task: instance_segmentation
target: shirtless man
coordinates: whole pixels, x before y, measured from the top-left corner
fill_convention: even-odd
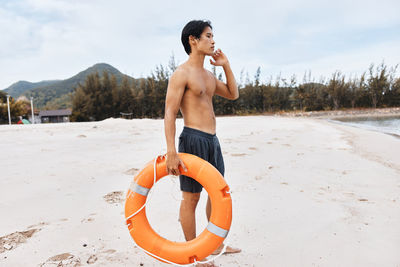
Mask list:
[[[176,122],[176,116],[180,108],[184,121],[184,128],[179,138],[179,152],[184,152],[196,155],[208,161],[213,165],[224,175],[224,164],[220,147],[216,133],[216,121],[212,103],[212,99],[215,94],[231,100],[237,99],[239,94],[237,85],[227,57],[220,49],[214,51],[215,45],[210,21],[191,21],[183,28],[181,39],[185,50],[189,57],[187,61],[178,67],[169,80],[166,98],[164,123],[167,148],[166,168],[170,175],[180,175],[180,186],[182,191],[182,200],[180,208],[180,221],[186,241],[193,240],[196,236],[195,210],[200,197],[202,186],[195,180],[180,174],[179,167],[186,169],[183,163],[178,156],[175,145]],[[226,84],[218,80],[211,72],[206,70],[203,65],[206,56],[211,56],[210,63],[215,66],[223,66],[226,78]],[[211,205],[209,197],[206,208],[206,214],[209,221],[211,213]],[[227,246],[226,253],[237,253],[241,250]],[[222,245],[213,254],[219,253],[223,247]],[[212,263],[204,266],[215,266]]]

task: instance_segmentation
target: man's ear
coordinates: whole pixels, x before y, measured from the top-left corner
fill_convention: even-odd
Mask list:
[[[190,35],[189,38],[189,42],[191,45],[195,45],[196,43],[196,38],[194,36]]]

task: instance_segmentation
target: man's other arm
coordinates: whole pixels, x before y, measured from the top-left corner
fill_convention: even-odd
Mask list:
[[[182,99],[186,85],[186,80],[185,73],[181,70],[177,69],[174,73],[169,80],[166,97],[165,106],[164,127],[166,139],[167,149],[167,154],[166,165],[168,173],[174,175],[180,175],[179,166],[180,165],[185,169],[186,169],[183,163],[179,158],[176,149],[175,145],[176,121],[176,116],[179,110]]]

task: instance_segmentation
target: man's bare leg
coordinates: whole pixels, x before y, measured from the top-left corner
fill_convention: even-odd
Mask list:
[[[183,198],[181,202],[180,211],[180,221],[184,234],[186,241],[193,240],[196,236],[196,230],[195,211],[200,197],[200,193],[181,192]],[[211,267],[215,267],[214,263],[210,263],[202,264],[197,264],[197,266]]]
[[[225,251],[224,254],[237,253],[241,252],[241,249],[237,248],[232,248],[234,247],[227,246]],[[208,221],[210,220],[211,212],[211,202],[209,196],[208,198],[206,208],[206,213]],[[224,246],[224,244],[222,244],[211,254],[213,255],[217,255],[220,253]]]
[[[180,211],[180,221],[184,234],[186,241],[193,240],[196,236],[196,230],[195,211],[200,197],[200,193],[199,193],[182,192],[182,196],[183,198],[181,202]]]

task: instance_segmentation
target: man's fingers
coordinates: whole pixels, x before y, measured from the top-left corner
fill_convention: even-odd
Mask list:
[[[167,171],[168,175],[176,175],[176,170],[173,168],[168,168],[167,166]]]
[[[210,59],[210,64],[215,65],[215,62],[214,61]]]
[[[176,168],[171,168],[169,172],[168,173],[168,174],[177,176],[180,175],[180,171],[179,171],[178,167]]]
[[[167,167],[167,172],[169,175],[173,175],[173,170],[168,168]]]
[[[184,163],[182,162],[184,161],[180,161],[180,164],[185,172],[187,172],[187,169]]]

